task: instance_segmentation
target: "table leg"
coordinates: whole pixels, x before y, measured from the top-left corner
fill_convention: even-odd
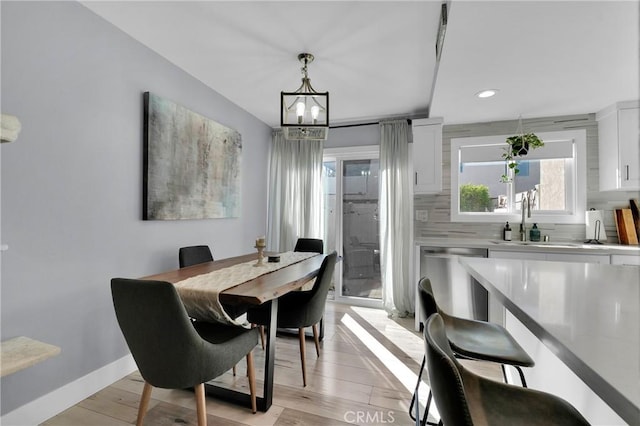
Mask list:
[[[271,302],[271,308],[269,314],[267,330],[267,336],[265,352],[265,362],[263,399],[259,405],[261,411],[267,411],[272,404],[275,362],[275,349],[276,343],[277,321],[278,299],[273,299]]]
[[[278,299],[275,299],[270,302],[269,317],[269,325],[266,326],[267,334],[265,353],[264,381],[263,396],[256,398],[257,410],[265,412],[272,406],[275,362],[275,354],[277,322]],[[211,383],[205,383],[205,390],[206,394],[232,402],[251,407],[251,400],[249,394],[218,386]]]

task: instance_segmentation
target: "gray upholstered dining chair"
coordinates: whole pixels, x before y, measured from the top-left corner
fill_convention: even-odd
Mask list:
[[[535,364],[533,360],[511,335],[506,329],[498,325],[487,322],[461,318],[449,315],[439,308],[434,295],[430,279],[422,276],[418,284],[418,289],[422,314],[425,320],[437,313],[442,317],[447,330],[447,334],[452,350],[459,358],[463,358],[500,363],[506,383],[505,365],[510,365],[518,370],[523,387],[526,387],[526,381],[521,367],[531,367]],[[416,392],[421,383],[421,376],[425,366],[426,354],[420,369],[416,386]],[[426,424],[429,409],[430,397],[429,396],[421,424]],[[409,409],[410,417],[415,420],[413,413],[413,408],[416,398],[416,393],[414,392]]]
[[[180,247],[178,256],[180,269],[182,268],[213,261],[214,259],[210,249],[208,245],[197,245],[193,246]],[[222,302],[222,305],[229,316],[235,319],[242,315],[247,311],[248,307],[241,305],[229,305]],[[234,376],[236,371],[234,366]]]
[[[298,238],[295,245],[294,252],[314,252],[320,254],[324,253],[324,247],[322,239],[310,238]],[[261,344],[263,349],[265,348],[265,337],[264,326],[260,325],[259,329],[260,329]],[[321,318],[320,323],[320,338],[322,338],[324,330],[323,325],[323,321]]]
[[[468,370],[458,362],[450,346],[445,323],[442,316],[436,313],[426,321],[424,333],[427,369],[435,403],[441,416],[440,424],[462,426],[485,425],[514,425],[525,424],[531,426],[547,426],[556,425],[561,426],[588,425],[587,420],[570,404],[557,396],[539,391],[502,383],[480,376]]]
[[[298,238],[294,250],[296,252],[315,252],[321,254],[324,252],[323,240],[314,238]]]
[[[179,264],[180,268],[186,267],[202,263],[213,261],[214,259],[208,245],[198,245],[194,246],[181,247],[179,250]]]
[[[152,387],[179,389],[195,387],[198,426],[206,425],[204,383],[217,377],[235,365],[241,358],[246,357],[251,397],[252,412],[256,413],[255,374],[252,352],[257,343],[258,335],[257,330],[206,322],[191,322],[183,304],[173,284],[167,282],[114,278],[111,282],[112,296],[117,319],[131,353],[145,382],[138,413],[137,425],[142,425],[150,399]]]
[[[278,309],[277,328],[297,328],[299,333],[300,354],[303,379],[303,385],[306,386],[305,328],[312,326],[317,356],[320,355],[318,324],[323,316],[328,292],[330,287],[338,254],[334,251],[325,257],[319,271],[313,288],[308,291],[296,291],[287,293],[278,299]],[[268,303],[249,310],[246,316],[249,322],[263,326],[267,326],[268,308]]]

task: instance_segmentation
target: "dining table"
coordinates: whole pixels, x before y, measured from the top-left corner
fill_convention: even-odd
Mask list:
[[[312,256],[272,271],[265,259],[264,273],[258,268],[260,275],[226,289],[220,291],[217,295],[221,304],[231,309],[236,306],[240,312],[243,308],[265,304],[270,304],[268,327],[266,335],[263,395],[256,398],[258,410],[265,412],[271,407],[273,398],[274,373],[275,361],[275,339],[277,326],[278,298],[289,292],[298,290],[317,276],[325,255],[317,254]],[[193,278],[210,277],[212,287],[215,287],[215,271],[220,271],[250,262],[258,263],[258,252],[199,264],[144,277],[140,279],[166,281],[175,285]],[[205,394],[250,407],[251,403],[249,394],[220,386],[210,382],[205,384]],[[188,314],[191,308],[186,303]],[[204,291],[202,298],[207,297]],[[256,268],[263,267],[256,264]]]

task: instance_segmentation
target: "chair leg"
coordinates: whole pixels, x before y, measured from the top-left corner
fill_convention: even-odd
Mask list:
[[[232,372],[233,376],[236,376],[237,370],[236,365],[234,365],[232,369]]]
[[[521,380],[522,386],[523,388],[527,388],[527,386],[524,374],[522,370],[519,366],[516,366],[514,365],[518,372]]]
[[[261,342],[262,348],[264,351],[265,347],[265,329],[263,325],[258,326],[257,324],[251,324],[251,326],[252,328],[259,327]]]
[[[425,366],[426,360],[426,356],[423,356],[423,358],[419,372],[416,386],[413,394],[412,397],[409,409],[409,415],[411,419],[415,421],[417,417],[414,417],[413,410],[414,405],[416,402],[416,397],[421,381],[421,377]]]
[[[260,327],[260,332],[262,349],[265,350],[265,343],[266,339],[265,334],[265,328],[262,324]]]
[[[527,385],[524,374],[521,368],[522,367],[516,366],[518,365],[513,365],[514,368],[518,371],[521,381],[522,387],[527,389]],[[505,383],[508,383],[507,378],[505,365],[501,364],[504,380]]]
[[[433,396],[431,389],[430,388],[427,401],[424,414],[421,423],[422,426],[428,425],[433,426],[442,425],[442,420],[439,421],[439,423],[435,423],[431,422],[428,421],[428,417],[430,409],[430,407]]]
[[[205,400],[205,392],[204,383],[201,383],[195,386],[196,405],[197,411],[197,416],[198,426],[207,426],[207,418]]]
[[[422,364],[419,371],[418,378],[415,390],[413,395],[411,401],[409,409],[409,414],[412,420],[416,421],[416,418],[419,417],[419,402],[416,397],[421,381],[421,377],[423,373],[426,362],[426,356],[423,356]],[[432,393],[431,388],[429,391],[425,409],[422,420],[420,422],[420,426],[430,425],[434,425],[436,426],[442,423],[435,423],[427,421],[431,403],[432,399]],[[413,411],[414,404],[417,405],[416,409],[416,417],[415,417]]]
[[[142,426],[143,422],[149,403],[152,390],[152,385],[145,381],[145,382],[140,402],[136,424],[138,426]]]
[[[314,324],[312,327],[315,345],[317,356],[318,357],[320,356],[319,337],[318,328],[318,324]]]
[[[306,387],[306,371],[305,364],[306,360],[305,351],[305,337],[304,328],[300,327],[302,328],[299,328],[299,336],[300,354],[302,370],[303,380],[303,386]]]
[[[251,404],[252,412],[255,414],[257,410],[256,397],[256,391],[255,372],[252,352],[250,352],[246,355],[247,365],[247,370],[249,381],[249,386],[251,398]]]

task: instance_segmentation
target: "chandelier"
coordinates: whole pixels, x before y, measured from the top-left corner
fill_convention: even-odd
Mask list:
[[[327,140],[329,125],[329,92],[318,92],[311,87],[307,66],[315,59],[311,53],[300,53],[297,58],[304,65],[301,69],[303,76],[301,85],[295,92],[281,92],[281,125],[285,139],[292,140]]]

